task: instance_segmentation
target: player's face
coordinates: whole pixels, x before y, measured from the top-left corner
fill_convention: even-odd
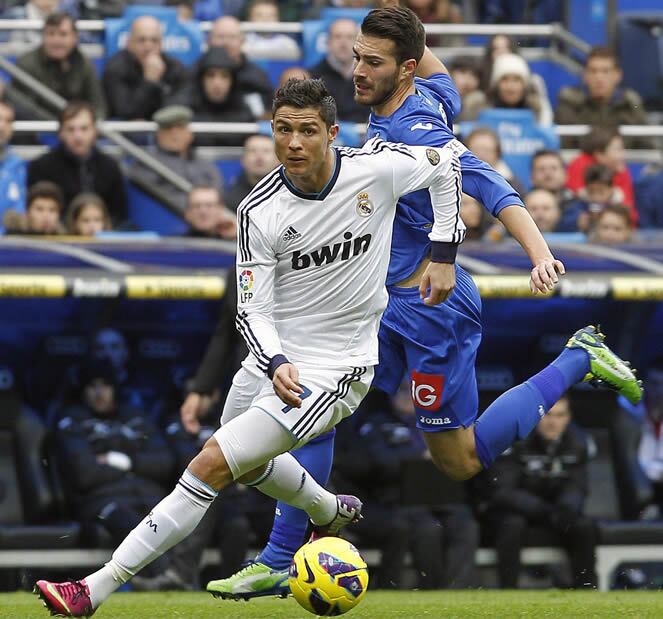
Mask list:
[[[389,99],[397,89],[401,66],[396,62],[394,42],[387,39],[367,36],[360,33],[357,38],[354,48],[355,67],[353,74],[353,80],[355,87],[355,101],[363,105],[374,106],[380,105]]]
[[[283,106],[276,111],[273,121],[273,131],[277,158],[285,168],[287,175],[291,178],[310,179],[316,177],[325,163],[329,147],[335,136],[338,129],[337,125],[327,128],[317,108],[311,107],[301,109],[289,106]]]

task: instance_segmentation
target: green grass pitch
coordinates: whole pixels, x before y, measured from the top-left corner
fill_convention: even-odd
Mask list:
[[[510,619],[516,617],[565,619],[570,618],[605,618],[659,619],[663,618],[663,592],[613,592],[609,593],[556,591],[508,591],[479,590],[475,591],[396,592],[369,591],[362,603],[346,616],[356,619],[424,618],[429,619],[467,619],[471,618]],[[202,592],[196,593],[117,593],[95,614],[94,619],[226,619],[306,619],[314,616],[300,608],[294,600],[264,599],[247,602],[219,601]],[[25,593],[0,594],[0,619],[46,619],[50,616],[36,596]]]

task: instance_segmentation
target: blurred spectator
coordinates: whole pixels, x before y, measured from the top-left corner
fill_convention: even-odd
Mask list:
[[[111,536],[113,545],[119,544],[128,533],[165,494],[164,487],[170,481],[174,459],[165,441],[157,429],[145,416],[143,411],[121,405],[118,401],[114,371],[108,362],[90,361],[81,366],[79,377],[79,393],[76,403],[63,410],[57,426],[57,442],[60,467],[73,504],[73,511],[86,525],[93,526],[101,523]]]
[[[638,213],[640,218],[639,225],[642,228],[663,228],[663,169],[659,168],[648,171],[639,178],[635,184],[634,188]]]
[[[213,23],[208,36],[208,48],[222,47],[238,65],[237,74],[237,83],[238,87],[246,97],[246,101],[255,117],[267,116],[271,118],[271,109],[273,90],[270,79],[266,72],[256,64],[249,61],[243,51],[244,39],[239,20],[227,15],[217,19]]]
[[[521,109],[529,109],[533,111],[538,124],[546,126],[552,123],[552,109],[548,100],[539,93],[531,83],[531,73],[526,61],[520,55],[507,53],[497,55],[492,68],[490,86],[488,93],[488,104],[498,108]]]
[[[450,0],[405,0],[404,5],[412,10],[424,24],[458,24],[462,23],[462,15],[460,9]],[[465,43],[465,38],[461,35],[427,35],[426,40],[426,44],[430,47],[462,47]]]
[[[116,397],[121,405],[141,410],[151,418],[157,418],[161,410],[163,395],[163,382],[160,377],[155,377],[147,373],[143,367],[131,357],[130,351],[125,336],[119,331],[113,328],[105,327],[94,333],[90,340],[90,351],[92,359],[109,361],[113,369],[116,389]]]
[[[562,213],[556,196],[552,193],[544,189],[534,189],[525,196],[524,202],[527,210],[539,229],[543,233],[550,233],[558,231],[558,226]]]
[[[330,92],[334,93],[337,105],[337,116],[340,121],[360,122],[365,123],[368,119],[368,111],[365,106],[356,103],[354,97],[355,89],[353,81],[354,59],[353,47],[359,28],[358,24],[352,19],[339,19],[329,25],[326,57],[310,70],[311,76],[315,78],[322,78]]]
[[[225,281],[225,292],[222,303],[220,316],[204,355],[180,411],[182,425],[187,432],[198,435],[201,430],[200,420],[210,413],[215,405],[215,393],[221,387],[225,386],[238,369],[248,354],[248,350],[235,325],[237,309],[237,291],[235,269],[229,269]]]
[[[462,219],[466,226],[466,240],[481,240],[490,225],[489,213],[479,202],[467,194],[463,193],[462,197],[460,213]]]
[[[300,58],[301,54],[299,47],[296,41],[287,35],[280,33],[249,32],[246,36],[243,51],[252,60],[260,59],[279,60],[291,60]],[[279,6],[276,0],[250,0],[247,9],[247,22],[269,23],[280,22]]]
[[[7,103],[0,101],[0,235],[3,231],[2,221],[3,213],[10,209],[18,214],[25,211],[26,179],[26,163],[16,155],[9,146],[13,134],[14,108]]]
[[[485,94],[480,88],[481,73],[475,58],[468,56],[461,56],[453,59],[448,70],[461,97],[462,103],[461,113],[453,120],[458,121],[467,121],[476,120],[480,111],[488,107],[487,99]]]
[[[285,85],[288,80],[293,79],[299,80],[312,78],[309,71],[302,67],[289,67],[281,72],[278,82],[278,89]]]
[[[152,117],[158,126],[156,133],[156,145],[148,147],[148,152],[155,158],[175,173],[187,180],[193,185],[211,186],[221,189],[222,181],[219,171],[212,162],[202,160],[196,157],[192,145],[194,137],[189,125],[192,119],[192,112],[189,108],[179,105],[171,105],[161,109]],[[142,185],[168,185],[168,193],[172,195],[174,202],[184,208],[187,200],[187,194],[173,185],[169,186],[166,180],[158,174],[136,161],[133,167],[132,174],[134,179],[138,180]]]
[[[190,227],[185,236],[193,237],[232,240],[237,239],[237,223],[235,215],[224,204],[219,189],[215,186],[196,186],[189,193],[184,218]]]
[[[242,170],[240,174],[226,192],[225,197],[226,206],[233,211],[237,211],[238,206],[258,182],[279,165],[274,146],[274,142],[270,135],[256,134],[248,137],[245,142],[241,160]]]
[[[140,16],[133,21],[125,49],[116,53],[106,64],[103,77],[103,81],[110,117],[130,120],[150,119],[157,110],[162,107],[165,101],[184,87],[188,74],[186,68],[176,59],[162,52],[162,25],[156,18],[149,16]]]
[[[564,21],[563,5],[557,0],[482,0],[480,15],[482,22],[504,24],[523,23],[533,23],[544,24]]]
[[[644,417],[641,436],[638,451],[638,462],[643,472],[652,484],[653,494],[653,503],[657,508],[657,517],[663,520],[663,361],[657,361],[648,367],[645,379],[644,404]]]
[[[73,17],[65,13],[57,12],[48,16],[44,22],[41,45],[35,49],[24,54],[17,59],[17,67],[23,70],[45,86],[69,102],[74,100],[87,102],[93,107],[97,116],[102,118],[105,114],[105,106],[101,88],[94,66],[78,47],[79,37]],[[8,96],[37,119],[48,119],[57,117],[58,107],[38,96],[18,80],[14,78]]]
[[[600,164],[595,164],[586,168],[584,176],[584,187],[578,192],[576,200],[570,204],[564,214],[564,220],[577,229],[586,232],[594,225],[599,214],[607,205],[621,205],[623,201],[623,192],[613,184],[614,174],[609,168]]]
[[[555,123],[560,124],[576,124],[599,125],[616,127],[623,124],[636,124],[640,125],[648,123],[645,108],[639,95],[633,90],[619,87],[622,80],[622,71],[619,66],[617,56],[610,49],[603,47],[594,47],[587,57],[583,77],[583,86],[563,88],[559,93],[557,107],[555,111]],[[651,147],[651,140],[647,138],[638,138],[633,137],[624,139],[628,148]],[[562,147],[567,148],[577,147],[580,141],[578,137],[568,136],[562,138]]]
[[[190,21],[194,19],[194,8],[195,0],[166,0],[165,4],[168,6],[172,6],[176,8],[178,21],[185,22]]]
[[[69,234],[89,237],[93,237],[101,232],[111,230],[112,224],[108,210],[102,198],[93,193],[82,193],[75,197],[69,206],[67,217],[67,231]]]
[[[47,153],[30,162],[28,168],[28,187],[41,180],[47,180],[57,184],[62,190],[66,204],[70,204],[74,197],[83,192],[93,192],[100,196],[108,207],[111,218],[115,227],[127,220],[127,200],[125,182],[121,171],[114,159],[100,151],[96,145],[97,134],[94,111],[90,104],[82,102],[72,102],[61,112],[59,120],[59,144]]]
[[[598,214],[595,221],[589,231],[588,237],[591,242],[610,244],[620,244],[627,243],[631,240],[632,230],[629,220],[629,213],[626,207],[618,205],[610,205],[603,208]]]
[[[223,48],[210,48],[200,59],[196,66],[196,72],[187,88],[173,99],[172,103],[181,103],[192,109],[195,121],[214,122],[253,122],[257,119],[246,104],[244,95],[237,86],[237,72],[238,66]],[[197,137],[197,145],[241,145],[244,138],[243,134],[220,133],[213,135],[202,135]]]
[[[50,235],[57,235],[63,232],[60,220],[64,205],[62,193],[59,187],[52,182],[43,181],[33,184],[28,191],[25,214],[8,210],[4,215],[4,226],[7,234]]]
[[[582,147],[583,152],[570,163],[567,169],[567,187],[577,193],[585,186],[584,175],[588,166],[598,163],[606,167],[613,173],[613,185],[621,190],[622,195],[619,200],[630,208],[632,226],[636,226],[639,218],[635,203],[633,184],[631,175],[626,164],[623,139],[616,129],[604,127],[595,127],[583,138]]]
[[[490,91],[493,67],[496,60],[500,55],[511,54],[520,55],[520,51],[514,39],[506,35],[498,34],[490,38],[484,49],[484,53],[481,66],[481,88],[486,92]],[[546,83],[540,75],[530,72],[530,88],[532,92],[536,94],[539,100],[545,102],[550,106]]]
[[[532,158],[531,165],[531,184],[534,189],[543,189],[552,192],[556,197],[563,213],[569,204],[575,199],[574,193],[566,187],[567,177],[567,173],[565,165],[560,153],[554,150],[543,149],[535,153]]]
[[[517,443],[494,463],[488,473],[492,494],[485,523],[493,535],[498,558],[499,585],[503,588],[517,588],[520,569],[520,553],[528,526],[541,527],[552,532],[569,553],[574,587],[596,587],[596,577],[594,569],[596,534],[594,522],[582,513],[588,490],[588,441],[571,424],[571,411],[568,399],[563,396],[542,418],[535,430],[524,441]]]
[[[523,186],[513,173],[506,163],[501,159],[501,149],[498,135],[491,129],[487,127],[478,127],[471,132],[464,140],[465,145],[480,159],[484,161],[490,165],[508,181],[519,193],[523,194],[524,190]]]

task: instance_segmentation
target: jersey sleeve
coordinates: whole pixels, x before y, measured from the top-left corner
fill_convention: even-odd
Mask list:
[[[410,114],[402,119],[397,129],[393,131],[393,140],[412,145],[425,145],[435,147],[441,147],[446,145],[457,153],[460,159],[462,175],[462,191],[478,201],[495,217],[505,208],[513,205],[524,206],[518,192],[496,171],[488,164],[479,159],[458,140],[444,123],[442,119],[429,114],[423,115]]]
[[[246,343],[249,350],[256,358],[260,369],[270,376],[277,365],[284,360],[282,345],[274,323],[272,311],[273,305],[275,272],[277,261],[274,244],[269,241],[268,236],[253,220],[250,214],[240,208],[238,215],[238,240],[236,269],[237,279],[237,292],[238,296],[236,326]]]
[[[438,148],[419,146],[407,146],[403,144],[392,144],[387,148],[392,164],[394,196],[396,200],[402,196],[427,187],[430,194],[434,217],[433,227],[429,235],[432,245],[432,260],[438,262],[454,262],[457,248],[465,237],[465,226],[460,216],[461,190],[461,173],[458,155],[449,147]]]
[[[415,84],[419,87],[424,87],[435,99],[437,101],[442,104],[448,123],[451,124],[456,116],[460,113],[462,104],[460,95],[450,75],[446,73],[438,73],[425,78],[415,78]]]

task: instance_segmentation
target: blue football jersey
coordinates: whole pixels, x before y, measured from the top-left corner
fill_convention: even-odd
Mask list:
[[[408,97],[398,110],[390,116],[379,116],[371,112],[367,138],[378,136],[383,140],[408,144],[441,147],[452,141],[460,156],[463,191],[477,200],[495,217],[506,206],[523,204],[518,194],[504,178],[491,167],[476,157],[455,139],[452,128],[453,119],[461,109],[461,98],[448,74],[436,74],[427,79],[415,78],[416,93]],[[430,242],[428,235],[433,225],[433,213],[428,190],[422,190],[402,197],[399,201],[393,230],[392,251],[386,285],[392,285],[410,276],[430,250]]]

